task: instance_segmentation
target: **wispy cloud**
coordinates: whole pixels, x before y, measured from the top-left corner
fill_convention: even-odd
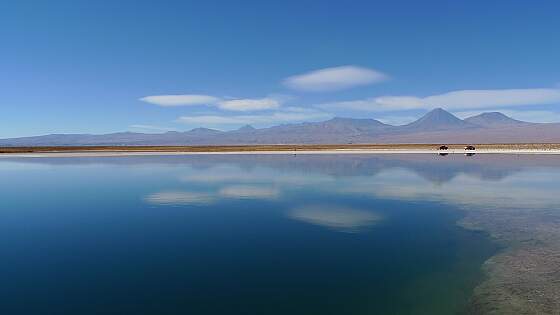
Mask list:
[[[550,88],[538,88],[534,89],[512,89],[490,90],[460,90],[426,97],[404,96],[385,96],[359,100],[327,103],[316,105],[320,108],[334,110],[347,109],[367,111],[392,111],[416,109],[429,109],[437,107],[441,107],[452,110],[459,110],[485,108],[496,108],[520,106],[553,104],[560,103],[560,89]]]
[[[284,85],[290,88],[297,90],[316,92],[341,90],[359,86],[381,82],[387,80],[388,76],[378,71],[371,69],[351,65],[321,69],[289,77],[284,80]]]
[[[498,111],[512,118],[523,121],[541,123],[547,123],[560,122],[560,113],[552,111],[544,110],[514,110],[506,109],[508,110],[498,109],[488,109],[483,111],[466,111],[454,112],[455,115],[463,119],[469,117],[474,116],[480,114],[484,112],[491,112]]]
[[[355,100],[334,102],[324,103],[315,105],[315,107],[327,110],[344,110],[367,111],[376,112],[393,111],[413,109],[419,109],[423,108],[422,103],[418,101],[418,99],[414,97],[377,97],[375,98],[371,98]]]
[[[275,109],[280,108],[285,97],[269,97],[253,99],[249,98],[231,99],[225,99],[218,97],[207,95],[184,94],[182,95],[156,95],[140,98],[141,101],[163,107],[196,106],[210,106],[229,111],[257,111]]]
[[[272,98],[264,98],[260,99],[237,99],[221,101],[217,104],[221,109],[235,111],[249,111],[266,110],[279,108],[281,106],[280,101]]]
[[[201,105],[211,105],[217,103],[220,99],[216,97],[207,95],[187,94],[181,95],[158,95],[148,96],[140,98],[140,100],[145,102],[164,107],[188,106]]]
[[[129,129],[137,131],[152,132],[162,132],[170,131],[174,131],[178,130],[173,128],[163,127],[150,125],[134,124],[136,125],[131,125],[130,124]]]
[[[263,125],[279,123],[314,121],[327,119],[332,117],[332,115],[324,112],[310,109],[298,108],[289,107],[283,110],[264,114],[252,115],[225,115],[221,114],[211,115],[205,115],[183,116],[178,119],[178,122],[194,125],[233,125],[256,124]]]

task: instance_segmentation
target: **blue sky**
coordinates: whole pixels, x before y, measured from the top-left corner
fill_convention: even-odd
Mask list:
[[[556,1],[177,1],[38,1],[15,0],[0,2],[0,138],[53,133],[103,133],[121,131],[157,132],[168,130],[186,130],[202,126],[228,130],[248,123],[258,127],[294,122],[324,120],[334,116],[373,118],[396,124],[407,123],[433,107],[443,107],[461,116],[498,110],[517,118],[540,122],[560,121],[560,2]]]

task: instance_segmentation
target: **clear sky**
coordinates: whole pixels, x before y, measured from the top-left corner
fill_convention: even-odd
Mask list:
[[[55,133],[103,133],[121,131],[158,132],[169,130],[186,130],[202,126],[228,130],[248,124],[258,127],[294,122],[324,120],[335,116],[373,118],[396,124],[407,123],[433,107],[443,107],[462,117],[482,112],[499,110],[516,118],[540,122],[560,121],[560,1],[473,0],[465,1],[290,1],[196,1],[82,0],[52,1],[5,0],[0,2],[0,138]]]

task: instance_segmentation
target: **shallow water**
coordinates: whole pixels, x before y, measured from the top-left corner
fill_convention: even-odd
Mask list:
[[[470,210],[491,207],[495,208],[528,207],[540,202],[545,207],[556,201],[547,190],[559,188],[558,181],[548,180],[541,174],[560,171],[560,163],[555,158],[504,156],[443,157],[420,155],[371,156],[367,155],[277,156],[179,156],[91,158],[36,158],[0,160],[0,245],[1,305],[6,314],[450,314],[464,312],[474,287],[482,280],[481,264],[498,250],[485,233],[465,230],[455,223]]]

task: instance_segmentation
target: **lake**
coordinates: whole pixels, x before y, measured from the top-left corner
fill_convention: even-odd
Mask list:
[[[42,158],[0,158],[0,245],[1,303],[4,314],[462,314],[469,306],[474,288],[485,279],[482,264],[501,249],[485,230],[463,228],[456,222],[477,211],[529,207],[535,191],[543,194],[560,188],[560,180],[545,181],[540,174],[560,171],[560,164],[553,158],[505,156],[367,155],[208,155],[204,156],[165,156]],[[559,197],[548,194],[546,208],[555,205]]]

